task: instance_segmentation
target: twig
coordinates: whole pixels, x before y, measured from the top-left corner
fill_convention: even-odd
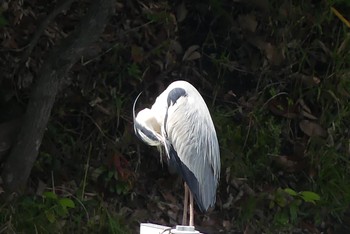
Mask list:
[[[85,189],[86,187],[87,175],[89,167],[91,154],[92,146],[90,142],[90,144],[88,154],[88,158],[87,160],[85,172],[84,177],[82,188],[81,200],[84,200]]]
[[[55,189],[55,182],[54,178],[53,171],[51,171],[51,175],[52,185],[52,191],[55,195],[56,194]]]
[[[246,135],[243,147],[242,149],[244,150],[247,144],[247,143],[250,133],[252,121],[250,116],[249,120],[249,123],[247,135]]]
[[[338,10],[333,7],[331,7],[331,11],[345,24],[349,29],[350,27],[350,23]]]
[[[267,100],[263,105],[261,109],[263,109],[270,101],[279,96],[284,95],[288,95],[288,93],[286,92],[282,92],[278,93]]]

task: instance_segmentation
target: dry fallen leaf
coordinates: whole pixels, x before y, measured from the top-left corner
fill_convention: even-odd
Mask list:
[[[312,78],[315,84],[317,85],[322,81],[317,77],[313,76]]]
[[[313,76],[309,76],[304,74],[298,73],[292,75],[292,78],[296,78],[301,80],[303,84],[307,87],[313,87],[319,85],[320,81],[321,82],[320,78]]]
[[[177,6],[176,10],[176,14],[177,22],[181,22],[186,18],[188,11],[185,5],[184,1],[179,5]]]
[[[143,59],[144,55],[144,51],[143,48],[135,45],[134,44],[131,48],[131,56],[134,62],[138,63],[142,62],[144,58]]]
[[[300,113],[302,116],[312,120],[317,120],[317,117],[316,117],[310,113],[302,109],[301,111],[300,109]]]
[[[198,45],[193,45],[189,47],[184,54],[183,59],[181,60],[185,61],[188,60],[192,60],[200,58],[200,53],[196,51],[199,47]]]
[[[282,155],[280,156],[274,157],[274,161],[278,164],[277,165],[281,167],[288,172],[292,172],[296,170],[296,165],[297,167],[298,162],[291,160],[290,159],[288,156]]]
[[[296,109],[294,105],[290,105],[286,99],[284,98],[275,98],[271,100],[270,100],[268,104],[268,107],[271,112],[276,115],[282,116],[286,118],[292,119],[297,118],[298,114],[297,114],[295,109]]]
[[[45,183],[40,179],[39,178],[39,183],[38,183],[36,191],[36,195],[41,196],[44,192],[47,187],[47,184]]]
[[[178,41],[174,40],[172,40],[170,41],[170,45],[169,49],[174,51],[177,54],[181,54],[183,53],[183,49],[181,45]]]
[[[140,222],[148,219],[149,217],[149,211],[145,209],[138,209],[134,210],[131,214],[131,218],[130,216],[129,220],[135,220]]]
[[[307,120],[302,120],[299,122],[299,126],[302,131],[307,135],[311,137],[312,136],[317,136],[326,137],[327,135],[327,131],[324,129],[317,123]]]
[[[300,114],[305,117],[312,120],[316,120],[318,118],[313,115],[311,110],[304,101],[303,99],[299,99],[297,103],[300,105]]]
[[[300,104],[301,107],[307,112],[311,113],[311,110],[307,105],[303,99],[299,99],[297,103]]]
[[[195,60],[201,58],[201,54],[197,51],[194,51],[193,53],[188,56],[186,60],[188,61]]]
[[[271,65],[277,66],[281,64],[284,61],[285,57],[282,48],[280,48],[270,43],[265,41],[264,37],[253,35],[255,34],[250,33],[249,35],[246,35],[248,42],[264,52],[267,59]]]
[[[232,223],[228,220],[223,220],[222,223],[222,225],[225,229],[226,230],[228,231],[232,229]]]
[[[255,32],[258,24],[254,15],[250,14],[246,14],[248,15],[239,15],[238,20],[241,27],[243,29],[251,32]]]
[[[176,204],[177,202],[176,196],[175,198],[172,193],[168,191],[160,191],[165,201],[170,202],[168,203]]]
[[[278,48],[270,43],[265,43],[264,47],[263,48],[265,52],[265,54],[270,63],[271,64],[276,66],[280,65],[283,61],[284,60],[284,56],[282,50],[279,48]]]

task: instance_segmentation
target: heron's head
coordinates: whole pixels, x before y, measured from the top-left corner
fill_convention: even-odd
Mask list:
[[[160,125],[157,121],[152,110],[146,108],[142,110],[135,117],[135,109],[136,103],[141,93],[137,96],[137,97],[134,103],[133,108],[133,113],[134,129],[135,133],[138,137],[141,140],[147,144],[153,146],[157,146],[161,145],[161,140],[162,138],[160,133],[161,129]]]

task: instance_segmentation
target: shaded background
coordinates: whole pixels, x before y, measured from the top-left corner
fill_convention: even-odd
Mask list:
[[[350,143],[350,82],[349,23],[346,18],[350,9],[347,1],[239,1],[212,1],[117,1],[115,11],[99,40],[92,44],[79,62],[75,64],[64,78],[47,126],[38,157],[31,172],[26,191],[13,202],[5,202],[0,209],[0,231],[5,232],[88,232],[135,233],[141,222],[152,222],[171,226],[181,222],[183,189],[181,179],[169,173],[166,164],[162,165],[157,150],[143,144],[134,136],[132,124],[132,104],[138,93],[143,91],[137,110],[151,106],[155,99],[172,81],[180,79],[189,81],[200,91],[210,109],[220,143],[222,171],[215,209],[207,214],[197,214],[195,222],[199,229],[209,233],[259,233],[263,232],[300,233],[335,233],[346,230],[349,221],[350,183],[349,169]],[[7,144],[0,151],[2,165],[6,162],[11,146],[15,144],[25,110],[42,65],[51,49],[73,31],[87,10],[90,1],[77,1],[52,19],[28,54],[28,47],[40,24],[61,2],[37,0],[33,1],[2,1],[0,18],[1,34],[0,139]]]

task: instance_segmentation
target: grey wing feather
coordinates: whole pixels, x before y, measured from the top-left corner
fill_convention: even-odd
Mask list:
[[[215,129],[206,105],[199,93],[196,90],[187,96],[180,97],[173,105],[168,107],[167,116],[163,131],[168,142],[165,146],[167,151],[170,156],[170,162],[175,163],[180,166],[179,171],[189,186],[194,196],[199,207],[202,211],[206,211],[211,206],[215,205],[216,196],[216,192],[220,171],[220,161],[219,148]],[[176,157],[180,158],[177,161]]]

